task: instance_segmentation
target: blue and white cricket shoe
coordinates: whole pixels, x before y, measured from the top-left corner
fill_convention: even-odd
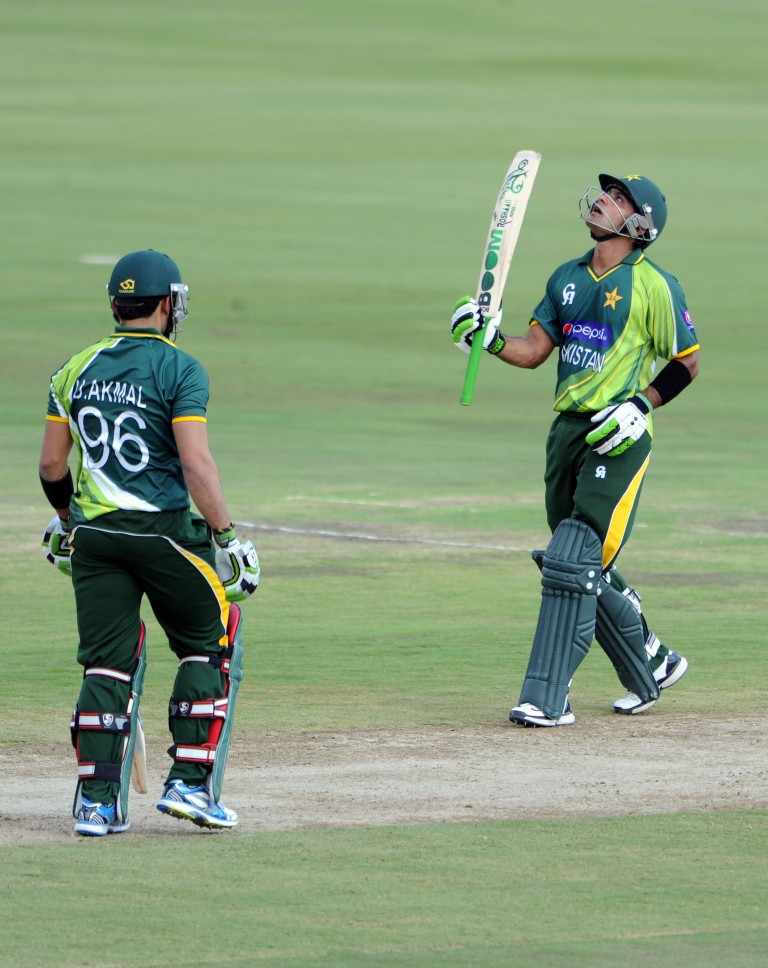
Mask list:
[[[688,669],[688,660],[683,656],[670,650],[653,674],[660,691],[668,688],[678,682]],[[630,691],[626,696],[614,702],[614,712],[621,714],[632,715],[640,713],[650,708],[655,704],[656,700],[645,702],[634,693]]]
[[[654,672],[654,677],[661,690],[669,687],[679,681],[688,669],[688,660],[683,656],[675,652],[670,650],[659,667]]]
[[[201,827],[216,829],[226,829],[236,826],[238,822],[238,814],[219,803],[211,803],[208,788],[202,785],[191,787],[180,780],[176,780],[166,785],[163,796],[157,804],[157,809],[172,816],[182,819],[186,819]]]
[[[107,804],[95,802],[83,797],[77,812],[74,833],[85,836],[104,836],[111,833],[120,833],[128,829],[131,821],[117,821],[116,808],[115,803]]]

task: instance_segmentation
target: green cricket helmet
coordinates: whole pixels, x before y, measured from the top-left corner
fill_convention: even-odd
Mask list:
[[[599,174],[600,188],[605,191],[612,187],[617,187],[631,200],[637,211],[634,215],[627,219],[617,234],[626,235],[639,241],[644,247],[656,240],[664,228],[667,217],[667,208],[665,196],[654,182],[642,176],[635,174],[619,177],[606,174]]]
[[[114,267],[107,288],[110,298],[115,300],[117,305],[135,305],[140,302],[141,297],[171,297],[171,320],[174,327],[186,318],[188,314],[187,302],[188,296],[188,288],[183,282],[177,265],[167,254],[150,249],[130,253],[122,257]]]

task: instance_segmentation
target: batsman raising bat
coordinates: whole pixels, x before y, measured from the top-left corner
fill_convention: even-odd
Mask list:
[[[467,297],[457,304],[452,319],[453,341],[467,353],[476,333],[489,353],[511,366],[532,369],[542,365],[557,348],[556,415],[546,442],[545,507],[552,538],[544,551],[532,553],[542,572],[539,617],[519,702],[510,712],[510,721],[523,726],[560,726],[576,722],[568,699],[571,680],[595,638],[608,655],[627,694],[613,705],[616,713],[635,714],[653,707],[662,690],[676,683],[687,670],[687,659],[664,646],[648,628],[638,596],[614,565],[631,532],[651,454],[654,412],[684,391],[698,373],[698,342],[679,281],[647,258],[646,250],[662,233],[668,216],[665,197],[653,182],[637,173],[622,177],[600,174],[598,188],[590,188],[580,201],[579,212],[595,244],[585,255],[559,266],[550,277],[524,335],[512,338],[500,333],[501,315],[486,321],[478,302]],[[657,360],[668,361],[659,370]]]
[[[77,835],[100,836],[127,830],[130,777],[139,791],[146,792],[139,707],[146,660],[140,606],[145,595],[179,662],[169,706],[172,764],[157,809],[202,827],[229,828],[237,824],[238,816],[219,801],[242,667],[241,614],[238,604],[257,590],[259,562],[251,541],[241,543],[234,532],[207,437],[208,376],[200,363],[174,346],[175,327],[187,316],[187,288],[174,261],[162,253],[143,249],[117,261],[107,287],[116,327],[112,334],[72,356],[51,378],[46,426],[39,467],[43,491],[56,512],[42,540],[50,562],[72,577],[79,634],[78,660],[84,676],[70,727],[79,767],[73,811]],[[74,482],[67,462],[73,445],[77,452],[77,474]],[[202,516],[190,512],[190,495]]]

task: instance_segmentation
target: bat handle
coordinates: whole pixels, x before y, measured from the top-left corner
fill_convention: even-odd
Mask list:
[[[464,382],[460,399],[460,404],[467,407],[471,405],[481,358],[483,350],[483,343],[484,325],[473,333],[473,339],[465,374]]]

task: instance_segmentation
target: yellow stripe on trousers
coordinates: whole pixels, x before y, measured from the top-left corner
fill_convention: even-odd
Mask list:
[[[227,632],[229,613],[229,603],[226,599],[226,594],[222,584],[216,572],[204,560],[185,549],[170,538],[165,538],[189,561],[193,564],[206,579],[217,597],[219,603],[222,623],[225,631],[219,642],[223,647],[229,643]]]
[[[650,461],[650,453],[641,467],[633,478],[614,509],[603,546],[603,568],[607,567],[617,555],[624,541],[629,520],[637,499],[637,495]]]

